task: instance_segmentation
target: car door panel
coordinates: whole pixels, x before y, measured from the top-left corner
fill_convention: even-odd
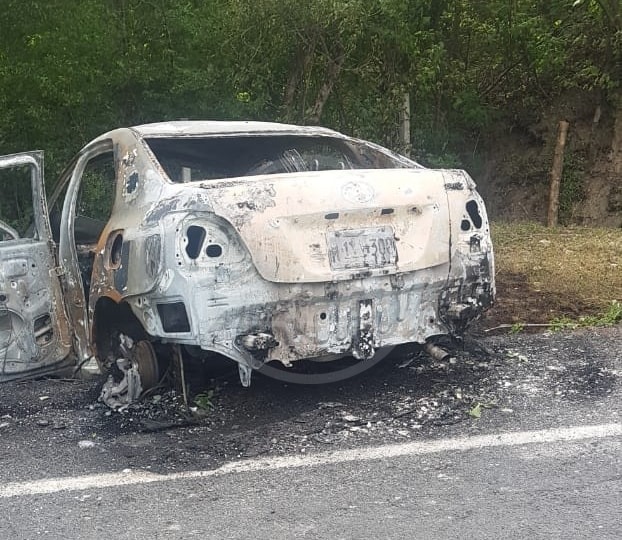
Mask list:
[[[34,215],[31,238],[17,238],[15,232],[8,234],[6,228],[2,228],[0,239],[0,381],[36,376],[59,371],[73,363],[70,330],[66,314],[51,238],[42,178],[43,156],[41,152],[30,152],[0,157],[0,169],[11,170],[28,166],[30,172]]]

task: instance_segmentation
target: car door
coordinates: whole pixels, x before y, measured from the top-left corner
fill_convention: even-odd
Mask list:
[[[59,188],[65,187],[65,194],[56,193],[52,195],[53,206],[62,208],[59,231],[59,259],[62,263],[66,305],[73,328],[76,354],[81,361],[88,359],[93,353],[91,338],[91,318],[88,311],[93,311],[94,306],[89,306],[90,288],[94,262],[102,248],[99,240],[109,232],[107,228],[115,198],[116,169],[118,162],[115,156],[113,141],[109,138],[94,141],[82,149],[60,179]]]
[[[71,368],[76,361],[72,351],[72,337],[59,276],[63,274],[58,267],[51,233],[43,180],[43,153],[38,151],[9,155],[0,157],[0,223],[0,382],[15,379],[31,377],[60,372]],[[32,208],[20,209],[22,215],[33,214],[29,225],[20,230],[15,224],[15,204],[9,203],[7,195],[17,185],[23,192],[28,190],[28,181],[30,186]]]

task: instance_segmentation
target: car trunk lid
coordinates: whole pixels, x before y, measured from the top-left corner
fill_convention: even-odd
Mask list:
[[[251,255],[258,272],[267,280],[275,282],[312,282],[339,281],[373,275],[391,275],[449,263],[450,237],[448,204],[442,172],[422,169],[344,170],[256,176],[226,181],[200,183],[208,190],[214,211],[235,226]]]

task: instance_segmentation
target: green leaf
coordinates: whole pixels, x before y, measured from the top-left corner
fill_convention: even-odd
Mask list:
[[[481,416],[481,410],[482,408],[480,403],[478,401],[469,411],[469,416],[473,417],[474,418],[480,418]]]

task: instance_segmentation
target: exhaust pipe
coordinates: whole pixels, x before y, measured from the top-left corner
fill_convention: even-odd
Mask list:
[[[426,342],[423,347],[425,351],[429,356],[438,361],[445,361],[449,359],[452,355],[447,351],[438,346],[437,346],[430,342]]]

